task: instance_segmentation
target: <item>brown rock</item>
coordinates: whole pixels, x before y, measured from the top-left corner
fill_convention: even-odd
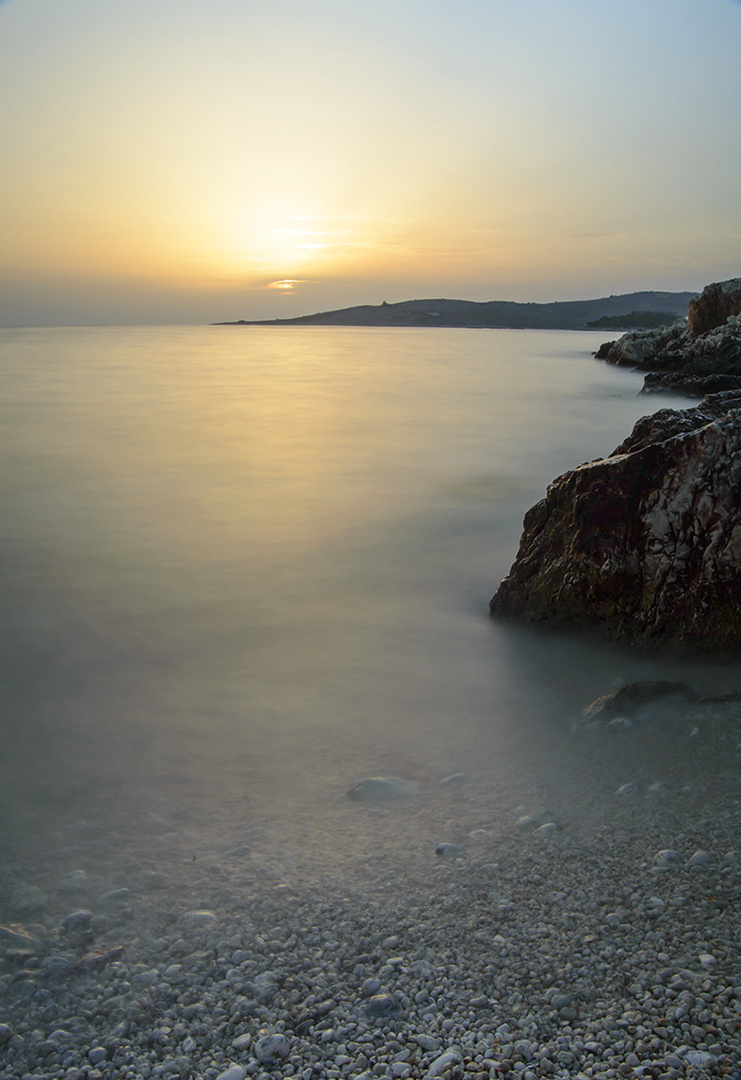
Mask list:
[[[675,681],[642,681],[621,687],[598,698],[583,710],[582,715],[584,721],[590,723],[597,719],[609,720],[614,717],[634,717],[649,712],[656,715],[661,713],[662,708],[692,703],[697,700],[697,695],[687,684]]]
[[[741,652],[741,395],[719,394],[710,397],[694,410],[664,410],[637,423],[632,434],[612,456],[579,467],[552,482],[544,499],[527,512],[517,560],[490,603],[492,612],[527,622],[593,629],[614,640],[662,650]]]
[[[722,325],[730,317],[741,313],[741,278],[735,278],[722,282],[709,284],[699,296],[690,301],[688,311],[688,334],[693,339]]]

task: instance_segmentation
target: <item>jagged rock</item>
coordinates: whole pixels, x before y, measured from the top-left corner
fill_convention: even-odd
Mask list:
[[[641,393],[645,394],[661,392],[671,392],[697,398],[701,398],[709,394],[741,389],[741,376],[724,374],[718,374],[703,376],[684,375],[680,372],[669,372],[665,373],[651,372],[646,375]]]
[[[712,283],[705,287],[701,294],[689,302],[688,311],[688,331],[691,338],[696,338],[711,331],[725,323],[729,317],[741,314],[741,278],[735,278],[719,283]]]
[[[491,612],[527,622],[594,629],[613,640],[664,650],[741,652],[741,394],[712,394],[697,409],[663,410],[638,422],[629,438],[609,457],[578,467],[550,484],[545,498],[527,512],[517,559],[491,602]]]
[[[596,353],[597,357],[613,364],[629,366],[652,373],[645,381],[644,390],[654,392],[662,390],[698,395],[730,388],[729,384],[717,383],[718,377],[729,377],[735,380],[741,377],[741,277],[707,286],[701,295],[690,302],[688,321],[679,320],[670,328],[629,333],[614,341],[605,342]]]
[[[647,364],[652,366],[657,356],[670,355],[679,348],[686,338],[687,332],[687,320],[680,318],[670,328],[664,327],[653,330],[641,330],[628,332],[618,339],[603,343],[595,354],[597,358],[619,366],[626,366],[642,368]]]

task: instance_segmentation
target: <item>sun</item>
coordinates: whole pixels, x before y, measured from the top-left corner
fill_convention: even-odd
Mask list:
[[[283,279],[281,280],[273,281],[264,286],[265,289],[275,290],[285,292],[293,292],[296,286],[302,283],[302,279]]]

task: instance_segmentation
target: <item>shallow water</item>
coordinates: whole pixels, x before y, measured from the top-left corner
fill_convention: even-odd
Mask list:
[[[568,735],[578,710],[620,678],[681,677],[703,691],[740,686],[736,666],[659,662],[593,643],[490,622],[487,602],[515,556],[523,514],[559,472],[612,451],[641,414],[686,400],[639,396],[641,375],[600,364],[591,356],[604,334],[556,332],[224,327],[8,329],[0,332],[2,484],[2,801],[6,840],[49,834],[68,821],[106,817],[136,831],[148,813],[181,817],[195,830],[207,822],[271,823],[282,843],[331,826],[333,805],[363,775],[397,774],[427,786],[458,770],[511,806],[579,799],[594,780],[592,759],[585,776],[584,741]],[[622,779],[607,761],[600,785]]]

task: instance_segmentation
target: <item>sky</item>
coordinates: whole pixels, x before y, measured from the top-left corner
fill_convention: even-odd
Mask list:
[[[366,303],[428,297],[538,301],[584,299],[645,289],[700,290],[706,283],[741,275],[741,6],[734,0],[237,0],[0,0],[0,146],[0,326],[177,323],[284,317]]]

